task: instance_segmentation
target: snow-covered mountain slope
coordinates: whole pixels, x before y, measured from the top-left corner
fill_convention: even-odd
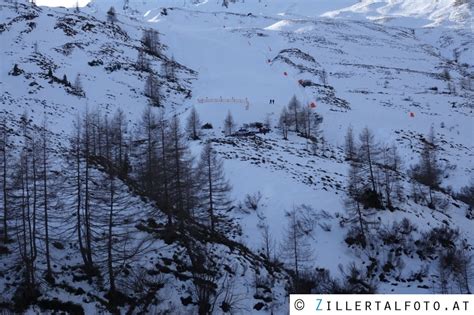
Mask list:
[[[146,12],[151,9],[159,7],[177,7],[192,10],[197,10],[209,12],[229,12],[246,14],[251,12],[256,15],[273,15],[299,17],[316,17],[326,12],[347,7],[356,4],[358,0],[335,0],[331,1],[325,0],[244,0],[227,0],[228,5],[224,6],[222,0],[162,0],[147,2],[136,0],[130,0],[127,7],[137,10]],[[123,2],[112,0],[104,0],[102,1],[90,1],[89,6],[97,8],[107,8],[113,5],[122,8]]]
[[[68,139],[76,118],[82,113],[98,110],[105,115],[111,115],[121,108],[134,129],[148,102],[142,91],[148,72],[136,69],[137,50],[140,46],[144,24],[131,20],[120,26],[106,23],[97,16],[60,9],[41,8],[1,1],[0,6],[1,21],[0,32],[3,42],[12,44],[1,46],[1,105],[2,123],[6,121],[13,130],[17,130],[21,115],[27,114],[36,125],[45,117],[52,132],[49,140],[52,148],[53,168],[57,173],[66,166],[64,153],[69,147]],[[192,278],[195,270],[187,268],[187,243],[191,243],[195,250],[201,247],[205,249],[209,260],[217,262],[217,274],[224,272],[225,277],[216,276],[217,282],[232,284],[233,303],[243,310],[252,310],[255,305],[266,305],[269,294],[275,297],[275,309],[286,310],[285,291],[288,275],[280,267],[268,265],[268,261],[231,239],[216,238],[198,226],[187,225],[186,235],[176,236],[180,244],[169,242],[172,233],[163,230],[165,217],[156,212],[156,206],[136,192],[130,183],[118,182],[116,195],[123,195],[128,203],[122,205],[126,210],[128,226],[126,232],[132,234],[128,242],[147,242],[142,257],[126,267],[129,282],[131,273],[154,287],[155,293],[149,296],[143,288],[120,302],[130,306],[137,301],[130,311],[145,312],[195,313]],[[65,236],[75,229],[63,220],[70,214],[66,211],[50,222],[54,241],[51,256],[56,282],[51,286],[41,283],[42,302],[30,309],[33,314],[48,309],[46,298],[71,303],[70,312],[77,303],[86,314],[104,312],[107,306],[102,297],[102,284],[88,281],[77,267],[81,259],[75,243],[67,243]],[[175,62],[177,80],[167,81],[157,73],[168,112],[183,112],[185,99],[191,96],[190,86],[197,74],[194,70]],[[18,291],[18,279],[6,271],[13,267],[19,250],[12,245],[10,250],[2,245],[0,280],[0,310],[10,309]],[[252,295],[256,278],[271,274],[275,281],[264,293]],[[148,57],[151,69],[160,69],[163,63],[169,62],[166,46],[161,46],[163,54]],[[85,92],[85,97],[78,97],[72,93],[72,88],[66,81],[73,83],[78,74]],[[66,209],[71,201],[64,187],[57,195]],[[97,167],[91,175],[105,181],[103,168]],[[16,131],[8,135],[20,144],[21,138]],[[38,269],[42,269],[46,262],[42,259],[36,263]],[[18,73],[11,73],[11,63],[17,64]],[[237,280],[228,280],[229,275],[238,275]],[[94,217],[95,225],[104,218]],[[99,185],[96,181],[93,190],[99,191]],[[225,299],[231,299],[226,293]]]
[[[364,18],[390,25],[419,26],[429,26],[448,25],[457,26],[464,25],[467,27],[472,27],[472,18],[473,2],[470,0],[407,0],[363,0],[347,8],[324,13],[322,16],[329,17],[358,18]]]
[[[325,117],[322,128],[333,158],[314,159],[300,151],[308,146],[305,141],[295,137],[294,143],[280,143],[280,136],[273,133],[262,143],[222,143],[236,200],[243,200],[245,195],[260,190],[265,201],[262,210],[251,216],[242,218],[246,238],[242,240],[257,250],[262,244],[257,227],[268,224],[273,235],[281,235],[286,211],[299,204],[305,203],[332,214],[342,213],[344,196],[337,187],[344,186],[346,170],[340,154],[346,128],[350,125],[360,131],[365,125],[375,131],[380,141],[398,144],[407,168],[415,162],[419,136],[427,133],[430,126],[435,126],[446,146],[443,151],[446,159],[452,162],[452,169],[445,183],[456,189],[467,184],[472,177],[472,123],[473,91],[463,90],[455,95],[448,93],[448,83],[440,76],[444,68],[448,68],[455,82],[472,75],[473,36],[469,30],[425,29],[380,26],[371,22],[319,19],[289,18],[272,14],[268,16],[244,13],[208,12],[204,7],[207,3],[195,8],[172,7],[165,12],[160,8],[145,11],[142,18],[164,34],[163,41],[169,46],[177,60],[196,70],[199,74],[193,85],[193,98],[186,104],[195,106],[204,121],[220,127],[227,112],[231,111],[238,124],[261,121],[268,117],[276,125],[279,113],[294,93],[305,104],[317,102],[316,111]],[[341,246],[333,255],[316,255],[316,263],[337,273],[337,260],[346,265],[352,254],[346,252],[340,236],[344,234],[336,229],[329,233],[315,233],[314,252]],[[462,225],[467,237],[472,240],[471,222],[464,218],[465,209],[451,208],[460,217],[452,220]],[[405,216],[423,225],[419,218],[421,209],[407,203]],[[206,102],[206,99],[247,99],[250,105]],[[304,88],[297,82],[301,79],[310,80],[317,85]],[[384,216],[387,225],[394,219],[401,220],[400,214]],[[320,76],[324,70],[328,75],[328,83],[325,87]],[[415,290],[409,285],[404,289],[397,287],[401,293]],[[458,52],[458,62],[453,62],[453,51]],[[382,291],[390,292],[393,288],[389,285]],[[269,105],[269,99],[275,99],[275,104]],[[431,225],[441,218],[433,218]]]
[[[12,63],[17,63],[27,75],[14,77],[14,84],[3,82],[6,92],[3,96],[3,104],[11,108],[21,106],[28,101],[31,110],[42,111],[44,105],[49,113],[57,115],[53,122],[61,127],[57,131],[65,131],[62,127],[69,124],[71,115],[63,115],[84,107],[84,99],[80,99],[69,94],[67,86],[59,82],[49,83],[48,70],[52,70],[53,75],[61,79],[66,75],[71,84],[78,75],[86,92],[86,103],[90,100],[111,112],[120,107],[134,118],[141,114],[141,110],[147,103],[147,99],[142,94],[142,83],[149,73],[136,70],[134,65],[137,59],[143,27],[135,22],[120,27],[109,25],[93,16],[85,14],[74,14],[73,11],[35,8],[18,13],[6,4],[2,16],[2,38],[13,45],[2,45],[4,56],[1,65],[3,73],[8,73]],[[167,87],[163,91],[171,104],[180,104],[189,94],[190,82],[195,78],[195,72],[181,65],[179,72],[183,74],[181,82],[163,82]],[[152,57],[150,64],[157,70],[162,66],[165,57]],[[129,106],[129,104],[143,104],[139,107]],[[118,93],[114,91],[128,91],[125,93]],[[67,107],[60,105],[67,103]]]
[[[71,8],[76,6],[82,7],[86,5],[91,1],[89,0],[36,0],[36,5],[40,6],[57,7],[64,7]]]
[[[189,104],[196,105],[203,119],[220,126],[228,110],[232,111],[238,123],[263,120],[268,114],[275,124],[282,107],[286,105],[290,97],[295,94],[306,104],[317,102],[317,111],[324,116],[323,127],[329,142],[342,146],[342,134],[350,123],[358,130],[367,125],[378,132],[383,139],[395,141],[394,130],[406,128],[420,134],[425,133],[431,124],[438,126],[443,122],[449,126],[446,135],[465,147],[471,147],[471,140],[464,136],[472,132],[471,122],[472,91],[463,90],[455,96],[447,93],[448,83],[439,75],[447,67],[456,83],[472,71],[469,61],[473,46],[472,35],[469,31],[421,30],[378,26],[368,22],[346,22],[335,20],[309,20],[266,17],[258,17],[236,14],[198,12],[178,8],[168,10],[166,15],[160,15],[160,10],[150,11],[145,17],[151,24],[164,33],[163,40],[171,48],[176,59],[198,71],[198,80],[193,84],[194,94]],[[250,106],[206,103],[206,99],[221,98],[248,99]],[[297,82],[302,79],[308,79],[320,85],[304,88]],[[324,69],[328,74],[328,87],[321,86],[321,73]],[[453,51],[459,51],[458,63],[451,62]],[[463,170],[456,177],[463,176],[466,183],[470,175]],[[275,105],[268,105],[268,99],[276,99]],[[467,152],[462,161],[467,161],[469,157]],[[414,112],[415,117],[410,117],[409,112]],[[452,107],[452,102],[459,106]]]
[[[138,0],[130,0],[128,6],[143,13],[155,7],[178,7],[193,10],[212,12],[224,11],[244,14],[251,13],[256,15],[283,16],[294,18],[309,18],[322,17],[363,20],[368,20],[389,25],[410,27],[437,26],[441,25],[446,26],[472,28],[472,10],[474,9],[472,0],[344,0],[298,0],[294,1],[282,0],[228,0],[228,6],[223,6],[223,0],[163,0],[152,2],[145,2]],[[91,1],[90,5],[97,8],[107,8],[114,4],[121,8],[123,3],[112,0],[102,0],[100,1]]]
[[[252,250],[233,253],[223,264],[223,269],[238,261],[238,292],[242,297],[242,313],[251,312],[257,301],[253,296],[251,272],[245,272],[256,263],[263,274],[275,271],[255,254],[262,251],[264,226],[268,226],[276,256],[284,239],[289,211],[307,205],[311,207],[306,214],[313,219],[313,228],[308,236],[313,255],[304,264],[308,269],[325,268],[340,277],[339,263],[345,267],[354,262],[361,266],[372,266],[375,256],[382,267],[389,259],[392,248],[383,246],[362,251],[347,245],[345,240],[349,227],[345,206],[347,177],[349,164],[344,158],[343,146],[346,129],[351,125],[357,133],[367,126],[374,131],[377,141],[397,145],[404,164],[402,184],[408,197],[411,187],[407,169],[417,161],[424,139],[431,126],[435,128],[440,148],[439,157],[448,170],[442,185],[445,191],[435,193],[447,203],[442,211],[435,211],[408,198],[393,212],[386,210],[378,212],[371,218],[385,228],[407,217],[416,227],[410,237],[419,242],[431,228],[446,225],[459,229],[461,238],[474,245],[474,220],[465,217],[469,206],[447,195],[450,186],[456,192],[473,178],[473,110],[474,89],[465,82],[474,77],[474,39],[470,29],[428,28],[390,26],[365,20],[377,16],[412,16],[439,22],[437,13],[445,10],[454,1],[441,1],[435,6],[428,5],[421,13],[414,1],[361,1],[335,1],[322,7],[318,1],[250,1],[231,3],[228,9],[223,8],[220,1],[159,1],[129,1],[129,8],[122,10],[122,0],[97,1],[75,13],[72,9],[31,8],[21,5],[17,13],[11,2],[1,1],[0,48],[1,63],[0,72],[1,109],[13,123],[25,112],[39,125],[46,111],[56,147],[65,148],[76,115],[95,108],[111,114],[121,107],[134,127],[149,102],[142,92],[148,73],[135,69],[143,28],[153,28],[159,31],[165,54],[150,61],[164,87],[165,107],[168,114],[177,113],[184,119],[192,105],[197,109],[203,123],[211,123],[215,129],[205,132],[202,141],[191,141],[192,150],[197,156],[206,140],[212,141],[225,163],[226,176],[231,180],[236,210],[248,194],[261,193],[262,199],[257,211],[234,211],[231,215],[241,223],[243,234],[235,239]],[[279,114],[294,94],[306,105],[316,103],[314,110],[324,118],[321,128],[326,143],[316,155],[312,153],[307,140],[291,132],[288,141],[283,141],[276,126]],[[380,280],[378,291],[382,293],[430,293],[436,291],[436,260],[422,259],[414,254],[401,256],[405,267],[400,272],[376,277]],[[225,116],[230,110],[238,125],[269,119],[273,127],[270,133],[253,137],[224,137],[222,127]],[[165,287],[164,299],[170,302],[157,311],[193,312],[192,306],[185,304],[189,287],[181,287],[178,281]],[[69,93],[68,87],[47,77],[49,67],[59,79],[65,74],[71,82],[79,73],[87,97],[80,98]],[[280,314],[287,311],[284,291],[286,271],[278,270],[273,292],[281,303],[275,307]],[[173,56],[178,64],[177,81],[167,81],[157,70]],[[93,313],[99,303],[58,290],[51,297],[59,296],[85,305]],[[160,240],[155,246],[164,256],[163,265],[184,249],[180,246],[170,249]],[[116,7],[119,21],[114,25],[105,22],[106,12],[112,4]],[[223,256],[237,243],[217,242],[216,256]],[[173,275],[180,266],[178,257],[165,271]],[[17,76],[9,75],[15,63],[23,72]],[[136,200],[137,208],[148,208],[148,203]],[[158,233],[152,224],[142,229]],[[448,21],[452,15],[443,15],[442,19]],[[188,275],[186,270],[175,277]],[[300,80],[311,83],[303,87]],[[317,17],[329,11],[323,19]],[[447,69],[450,79],[443,74]]]

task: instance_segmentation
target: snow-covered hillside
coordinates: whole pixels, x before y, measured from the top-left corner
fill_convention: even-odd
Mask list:
[[[440,25],[454,27],[472,27],[472,16],[473,4],[471,0],[291,0],[228,0],[228,5],[224,6],[222,0],[161,0],[149,3],[138,0],[129,0],[129,7],[142,12],[157,7],[176,7],[211,12],[224,11],[237,13],[273,16],[284,16],[292,18],[308,18],[323,17],[356,20],[367,20],[388,25],[411,27],[427,27]],[[122,8],[122,1],[108,0],[91,1],[90,5],[94,7],[107,8],[114,4]],[[42,0],[46,2],[52,0]]]
[[[470,205],[458,199],[457,192],[473,180],[474,36],[470,27],[470,1],[362,0],[315,1],[254,0],[230,1],[227,8],[218,0],[179,0],[145,1],[94,0],[77,12],[72,8],[37,7],[0,0],[0,107],[18,149],[23,145],[21,116],[26,113],[39,129],[46,116],[58,174],[66,166],[78,115],[98,110],[109,117],[123,109],[132,139],[143,127],[142,114],[150,107],[144,84],[153,73],[159,84],[166,118],[176,115],[184,122],[194,106],[203,122],[214,127],[203,131],[199,140],[189,140],[190,151],[198,158],[206,142],[211,142],[224,162],[225,174],[232,186],[232,207],[228,215],[237,227],[228,234],[212,234],[199,223],[177,233],[166,230],[166,215],[129,178],[117,178],[120,195],[130,198],[128,229],[148,244],[142,258],[119,270],[124,283],[132,270],[141,270],[156,281],[156,299],[138,294],[128,296],[121,312],[136,304],[139,312],[196,313],[198,308],[192,282],[196,264],[189,251],[203,248],[217,265],[213,280],[216,287],[215,313],[286,313],[294,266],[291,259],[282,254],[292,213],[302,217],[307,225],[303,237],[308,249],[301,266],[309,274],[319,267],[329,271],[335,279],[345,279],[352,263],[361,266],[379,293],[440,293],[440,254],[425,243],[444,231],[457,231],[455,249],[474,255],[474,217]],[[351,167],[344,151],[346,130],[351,126],[357,136],[366,126],[375,134],[375,142],[388,146],[396,145],[402,162],[397,176],[404,193],[393,210],[379,209],[368,214],[370,234],[364,247],[354,244],[347,189]],[[52,247],[57,285],[42,281],[39,286],[43,298],[69,301],[82,306],[86,313],[102,312],[109,306],[103,278],[88,279],[76,270],[82,259],[75,242],[61,239],[70,230],[52,236],[61,246]],[[411,167],[418,163],[432,126],[437,140],[438,161],[445,171],[441,185],[433,193],[440,205],[432,207],[414,197]],[[316,141],[290,130],[288,140],[282,140],[280,115],[294,94],[311,113],[322,117]],[[7,275],[15,264],[14,245],[6,244],[0,267],[0,307],[10,308],[18,280]],[[142,33],[147,29],[159,30],[160,54],[148,54],[150,69],[137,68],[137,59],[143,47]],[[98,190],[109,169],[99,159],[93,170]],[[239,135],[224,136],[224,119],[231,112]],[[258,122],[271,124],[269,132],[252,134],[247,125]],[[79,77],[85,95],[79,98],[72,84]],[[107,22],[107,11],[114,5],[118,22]],[[161,70],[171,63],[176,75],[172,80]],[[443,293],[460,293],[460,289],[452,284]],[[46,264],[41,257],[37,268],[43,270]],[[39,304],[29,307],[30,312],[38,312]],[[252,210],[248,198],[258,200]],[[58,220],[53,229],[65,229]],[[161,110],[153,106],[151,111],[160,116]],[[467,279],[467,286],[474,287],[473,278]]]
[[[428,1],[422,0],[362,0],[352,6],[323,14],[324,17],[364,18],[386,24],[410,26],[412,27],[421,26],[429,26],[448,25],[455,26],[464,25],[468,27],[472,27],[472,18],[473,2],[469,0],[432,0]]]

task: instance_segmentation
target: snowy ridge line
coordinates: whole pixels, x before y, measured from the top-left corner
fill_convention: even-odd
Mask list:
[[[281,20],[281,18],[272,16],[267,14],[258,15],[258,16],[251,12],[245,13],[229,11],[224,11],[220,10],[216,11],[206,11],[186,8],[184,7],[169,6],[171,7],[162,7],[158,9],[162,9],[165,8],[165,9],[173,11],[173,10],[194,13],[212,15],[220,14],[237,16],[242,17],[247,17],[260,18],[269,19],[277,21]]]
[[[373,69],[394,70],[402,72],[413,73],[421,74],[433,77],[434,78],[440,78],[440,74],[435,72],[431,72],[412,69],[396,67],[395,66],[391,67],[390,67],[379,65],[361,64],[355,63],[350,63],[344,62],[339,65],[357,67],[362,68]]]

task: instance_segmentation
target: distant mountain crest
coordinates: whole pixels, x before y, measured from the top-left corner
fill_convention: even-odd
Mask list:
[[[433,26],[454,26],[458,27],[467,26],[472,19],[472,14],[473,0],[362,0],[356,4],[345,8],[324,13],[322,16],[336,18],[359,18],[363,17],[375,21],[406,26],[422,27]]]
[[[306,18],[322,17],[348,19],[364,19],[386,24],[411,27],[431,27],[438,26],[461,27],[469,27],[472,18],[473,0],[350,0],[218,0],[211,1],[207,0],[164,0],[149,2],[138,0],[129,0],[126,7],[123,0],[91,0],[90,6],[103,9],[113,6],[120,9],[125,8],[142,13],[163,7],[177,7],[192,8],[204,11],[229,11],[239,13],[251,13],[255,15],[273,15]],[[44,3],[49,2],[54,3],[54,0],[40,0]]]

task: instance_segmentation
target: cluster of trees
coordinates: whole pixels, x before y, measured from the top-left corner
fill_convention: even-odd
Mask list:
[[[358,143],[354,138],[353,129],[349,126],[345,139],[345,149],[346,159],[350,164],[347,188],[348,199],[346,205],[352,221],[357,224],[362,242],[363,244],[367,233],[366,228],[370,222],[369,218],[375,209],[388,209],[392,211],[396,209],[397,203],[403,201],[403,187],[401,183],[403,167],[400,157],[395,146],[382,145],[376,141],[373,132],[365,127],[360,134]],[[423,143],[423,147],[420,154],[420,161],[410,169],[410,174],[413,181],[414,192],[413,196],[416,201],[423,200],[430,207],[435,208],[437,203],[434,197],[433,191],[440,188],[441,180],[443,176],[443,170],[438,161],[436,141],[432,128],[429,136]]]
[[[80,75],[81,74],[77,74],[75,79],[73,83],[71,83],[68,79],[66,74],[63,75],[62,79],[55,75],[53,72],[52,68],[50,67],[46,76],[49,78],[49,83],[58,83],[63,85],[68,88],[70,88],[66,90],[70,93],[79,97],[85,97],[85,91],[83,87],[82,82]]]
[[[446,81],[447,83],[447,88],[449,92],[449,93],[456,94],[457,92],[456,87],[456,83],[453,79],[448,69],[446,67],[440,74],[440,78]],[[466,74],[465,76],[459,79],[459,86],[461,90],[470,91],[474,90],[473,89],[472,84],[472,75]],[[455,50],[454,55],[455,59],[454,60],[457,64],[457,59],[459,56],[459,52]]]
[[[422,234],[420,240],[415,242],[418,256],[423,260],[429,259],[437,261],[437,287],[434,288],[438,293],[445,294],[459,293],[468,294],[472,294],[472,288],[470,284],[474,277],[474,257],[471,252],[472,246],[467,243],[465,239],[462,238],[458,229],[453,229],[447,225],[443,225],[432,229]]]
[[[172,82],[176,80],[176,70],[177,64],[173,57],[169,59],[162,58],[161,45],[159,39],[159,32],[153,29],[146,29],[143,33],[142,40],[143,48],[138,48],[138,53],[137,60],[135,64],[135,68],[140,71],[144,71],[150,73],[145,84],[144,94],[150,99],[150,105],[159,107],[163,105],[162,103],[161,84],[157,76],[151,66],[149,58],[148,60],[148,55],[160,57],[163,61],[160,75],[168,81]]]
[[[381,282],[393,269],[399,272],[405,266],[401,257],[402,252],[409,256],[416,252],[421,260],[438,258],[439,272],[439,289],[440,293],[457,292],[470,292],[469,282],[472,277],[472,256],[468,252],[469,246],[458,238],[459,232],[448,227],[435,228],[422,236],[420,240],[414,241],[411,235],[416,228],[406,218],[400,222],[394,222],[391,228],[380,227],[380,222],[371,219],[377,210],[384,209],[395,210],[404,197],[402,181],[406,172],[412,184],[411,198],[416,202],[420,202],[433,209],[443,207],[444,203],[439,192],[445,192],[441,186],[445,171],[438,159],[439,145],[432,127],[426,137],[421,138],[422,146],[419,153],[419,161],[404,172],[400,157],[395,146],[389,146],[378,143],[370,129],[364,127],[356,142],[352,127],[349,127],[345,138],[345,151],[346,159],[350,164],[348,177],[346,206],[349,216],[348,220],[352,225],[345,239],[348,245],[356,245],[366,249],[368,240],[375,247],[393,246],[390,250],[382,269]],[[460,193],[452,195],[472,206],[473,185],[462,188]],[[379,261],[374,261],[373,268],[378,268]],[[458,284],[458,289],[451,288],[453,283]]]
[[[357,267],[355,263],[351,263],[345,269],[342,265],[338,265],[339,270],[341,275],[340,279],[332,277],[328,269],[321,268],[317,268],[312,272],[306,272],[305,275],[304,288],[298,291],[302,293],[323,294],[373,294],[377,293],[377,282],[370,278],[365,271],[365,268]]]
[[[22,285],[18,287],[19,292],[26,297],[33,297],[37,295],[37,279],[36,266],[39,255],[45,261],[46,269],[43,277],[48,281],[53,281],[51,266],[49,228],[50,224],[49,213],[55,192],[50,186],[55,177],[51,174],[49,142],[50,135],[46,123],[36,129],[32,129],[31,120],[24,114],[19,121],[19,128],[16,133],[22,140],[20,146],[16,146],[12,138],[14,131],[4,117],[0,127],[0,144],[2,176],[1,186],[2,192],[2,243],[6,245],[10,244],[8,252],[14,253],[21,269],[23,277]]]
[[[143,31],[143,33],[142,40],[141,40],[144,47],[146,53],[160,57],[161,53],[161,46],[159,38],[159,33],[157,30],[153,29],[147,29]]]
[[[172,81],[176,80],[176,75],[175,71],[177,63],[176,62],[173,56],[170,60],[168,60],[164,61],[162,65],[162,71],[161,71],[164,76],[168,81]]]
[[[403,199],[402,185],[400,183],[402,162],[395,146],[382,145],[376,142],[374,134],[368,128],[364,128],[360,134],[358,143],[355,141],[353,131],[349,126],[345,139],[345,145],[346,159],[350,164],[349,174],[348,179],[347,192],[350,198],[350,208],[355,209],[357,213],[358,220],[362,221],[361,208],[369,209],[374,208],[380,209],[387,208],[394,211],[397,202]]]
[[[150,44],[151,41],[158,41],[158,36],[156,31],[150,30],[145,30],[144,33],[142,43],[145,45],[146,49],[139,49],[138,52],[137,62],[136,62],[135,66],[137,70],[142,71],[149,72],[149,75],[145,83],[144,94],[149,98],[151,106],[156,106],[158,107],[162,105],[161,87],[158,79],[153,72],[151,67],[150,62],[147,57],[147,53],[151,51],[151,47],[159,47],[159,43],[155,44]]]
[[[438,159],[438,153],[439,149],[437,139],[436,140],[434,129],[431,128],[427,138],[423,139],[423,145],[420,154],[420,159],[419,163],[413,166],[410,171],[411,178],[413,179],[413,198],[417,201],[424,201],[430,208],[434,209],[441,204],[441,200],[435,198],[434,191],[442,189],[440,186],[445,173],[445,170],[439,162]]]
[[[279,121],[279,126],[284,139],[287,140],[289,131],[291,130],[308,139],[312,142],[312,149],[315,154],[322,141],[322,138],[320,128],[323,118],[309,107],[307,106],[302,106],[301,103],[294,95],[287,106],[283,108]]]
[[[80,76],[80,74],[77,74],[75,79],[73,83],[70,82],[65,74],[60,78],[54,75],[53,71],[51,67],[49,67],[46,77],[49,78],[49,83],[53,83],[53,82],[61,84],[70,89],[66,89],[70,93],[79,97],[85,97],[85,93]],[[24,73],[23,69],[19,68],[18,64],[14,64],[13,68],[9,73],[9,75],[18,76]]]
[[[194,106],[192,107],[189,114],[187,119],[186,130],[188,137],[192,140],[199,140],[201,135],[201,123],[198,112],[197,111]]]
[[[160,83],[157,77],[152,73],[150,73],[147,79],[146,78],[144,93],[149,99],[150,105],[152,106],[159,107],[163,105],[162,102],[162,97],[160,87]]]
[[[285,258],[289,260],[289,266],[291,266],[294,273],[294,287],[297,293],[300,288],[301,283],[304,277],[302,277],[302,270],[304,270],[304,264],[312,259],[312,253],[308,237],[312,231],[312,225],[313,223],[308,214],[309,207],[303,205],[288,212],[288,224],[286,230],[285,238],[282,244],[282,253]]]
[[[136,148],[135,153],[137,157],[143,156],[147,158],[136,170],[136,175],[144,190],[156,200],[161,210],[168,214],[168,223],[173,225],[173,220],[177,220],[182,223],[185,219],[189,218],[208,223],[212,232],[216,230],[224,217],[224,212],[230,209],[230,204],[227,196],[231,188],[224,178],[223,167],[210,143],[205,145],[199,162],[195,163],[194,158],[190,153],[185,134],[181,129],[178,117],[174,116],[167,122],[162,111],[158,116],[149,108],[145,112],[142,118],[140,134],[146,135],[141,145]],[[188,135],[192,137],[196,136],[197,113],[189,116],[188,125]]]
[[[327,270],[323,269],[313,269],[314,256],[311,242],[314,242],[314,230],[318,224],[318,217],[313,209],[307,205],[301,205],[287,212],[287,225],[278,256],[271,250],[276,251],[271,237],[268,231],[268,227],[265,225],[262,234],[264,242],[264,254],[275,263],[279,262],[276,257],[284,258],[287,267],[291,270],[292,280],[289,290],[291,294],[323,293],[326,294],[371,294],[376,293],[377,287],[377,282],[371,276],[367,268],[358,268],[353,264],[349,264],[346,271],[340,264],[341,279],[332,278]]]
[[[150,72],[151,70],[151,68],[150,63],[143,49],[139,49],[138,52],[137,60],[135,64],[136,69],[140,71]]]
[[[143,256],[149,240],[139,234],[135,227],[137,219],[146,215],[164,217],[169,229],[183,230],[187,222],[198,222],[209,227],[211,233],[227,232],[230,221],[225,214],[233,208],[229,195],[231,188],[224,175],[222,162],[210,143],[205,144],[199,159],[191,155],[185,134],[177,116],[166,119],[163,112],[156,113],[150,106],[144,112],[136,130],[129,128],[125,114],[119,109],[112,118],[97,111],[88,112],[74,122],[74,131],[70,138],[70,147],[63,162],[52,149],[50,142],[51,134],[46,125],[37,126],[24,114],[20,120],[21,136],[16,135],[5,119],[1,124],[0,135],[1,176],[1,205],[2,209],[1,244],[7,245],[2,249],[18,254],[21,278],[19,295],[27,299],[37,294],[38,284],[37,278],[42,276],[49,282],[55,282],[55,272],[51,266],[50,245],[61,236],[62,241],[72,242],[82,260],[82,270],[87,277],[104,276],[108,285],[108,296],[111,305],[116,305],[120,296],[120,288],[126,285],[118,282],[125,267]],[[130,188],[154,201],[158,208],[150,207],[148,212],[136,208],[136,201],[130,192]]]
[[[367,227],[371,223],[369,219],[376,209],[387,209],[394,211],[399,203],[404,200],[403,186],[401,182],[404,172],[403,164],[395,146],[382,145],[376,141],[372,131],[365,127],[360,134],[358,143],[354,138],[353,129],[349,126],[345,139],[345,149],[346,159],[350,164],[347,187],[348,198],[346,204],[352,222],[356,224],[361,244],[365,244],[365,239],[368,232]],[[409,196],[417,203],[421,203],[433,209],[443,208],[445,204],[441,193],[447,193],[441,186],[446,170],[440,162],[438,155],[440,149],[432,127],[427,136],[421,139],[422,145],[419,154],[419,161],[406,171],[411,182],[411,192]],[[471,185],[463,188],[459,194],[453,194],[453,197],[464,201],[472,208],[473,190]],[[469,219],[469,209],[467,215]]]
[[[118,179],[114,168],[107,168],[107,173],[99,171],[93,165],[93,154],[100,150],[105,157],[111,159],[116,157],[116,144],[119,140],[117,130],[118,124],[123,122],[120,115],[111,120],[105,120],[103,125],[92,128],[97,121],[95,116],[87,114],[84,119],[76,122],[76,132],[71,138],[71,149],[67,154],[67,163],[63,164],[58,157],[50,142],[51,134],[45,121],[42,126],[36,126],[25,113],[20,120],[20,135],[4,121],[1,128],[2,176],[2,203],[3,213],[2,240],[16,260],[20,278],[15,296],[17,307],[25,306],[39,294],[40,283],[43,279],[50,283],[54,283],[56,270],[52,270],[51,246],[64,250],[64,241],[74,242],[83,260],[82,270],[89,276],[97,275],[107,271],[111,302],[116,291],[116,277],[124,268],[123,264],[135,259],[142,245],[131,231],[139,209],[131,210],[132,204],[127,188]]]

